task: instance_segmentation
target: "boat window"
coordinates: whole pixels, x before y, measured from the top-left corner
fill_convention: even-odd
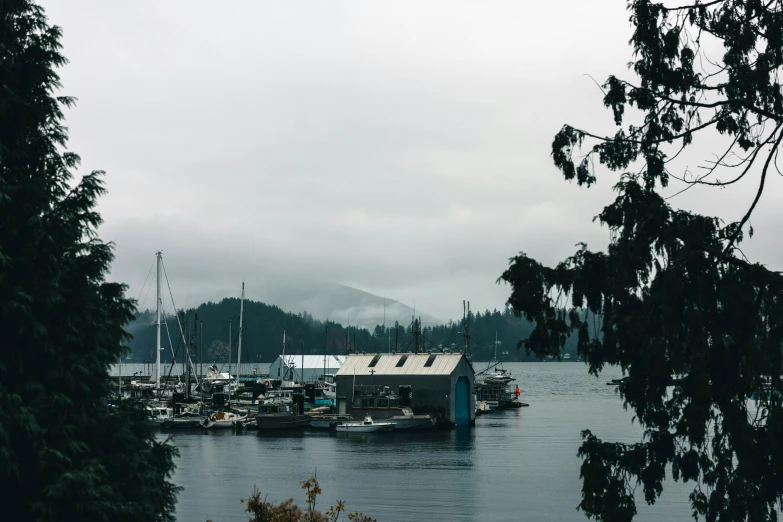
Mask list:
[[[373,399],[371,398],[363,398],[362,401],[362,406],[365,407],[373,407]]]
[[[402,355],[398,361],[396,365],[396,367],[402,367],[405,363],[408,357],[407,355]]]
[[[384,398],[380,399],[378,399],[377,404],[378,407],[384,408],[388,407],[388,399]]]
[[[368,366],[369,367],[375,367],[380,359],[380,354],[376,354],[371,361]]]
[[[435,354],[430,354],[428,358],[424,365],[426,367],[431,367],[435,360],[437,355]]]

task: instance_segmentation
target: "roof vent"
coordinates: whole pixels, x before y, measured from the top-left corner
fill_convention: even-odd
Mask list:
[[[381,357],[381,355],[380,354],[376,354],[371,361],[368,366],[369,367],[375,367],[380,359]]]
[[[405,363],[408,357],[408,355],[402,355],[398,361],[396,365],[396,367],[402,367]]]
[[[435,360],[437,356],[436,354],[430,354],[428,358],[424,365],[424,367],[431,367]]]

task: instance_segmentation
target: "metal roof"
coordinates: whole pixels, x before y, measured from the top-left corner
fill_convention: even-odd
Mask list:
[[[307,355],[285,354],[286,366],[290,363],[297,369],[301,369],[304,357],[304,369],[324,369],[324,355]],[[341,367],[345,363],[346,356],[342,355],[326,355],[326,369],[333,369]],[[280,365],[282,356],[278,356],[271,366],[276,367]]]
[[[348,355],[344,363],[335,376],[358,375],[372,375],[370,370],[374,370],[374,375],[450,375],[456,368],[464,356],[462,353],[435,353],[431,354],[423,353],[419,354],[406,353],[402,354],[354,354]],[[398,367],[398,363],[404,356],[406,359],[403,365]],[[433,357],[431,366],[424,366],[430,358]],[[377,357],[377,363],[371,367],[371,362]]]

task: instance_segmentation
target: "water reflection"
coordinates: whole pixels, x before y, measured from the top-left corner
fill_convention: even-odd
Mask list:
[[[319,505],[327,509],[337,498],[346,500],[349,511],[360,510],[381,521],[412,520],[563,520],[584,521],[584,515],[575,510],[580,500],[581,483],[576,452],[581,442],[580,431],[587,428],[607,440],[628,442],[639,441],[639,427],[631,423],[632,412],[624,411],[614,388],[604,385],[606,380],[619,375],[605,374],[599,380],[586,374],[583,364],[536,364],[510,367],[515,376],[521,373],[520,387],[530,407],[480,417],[475,428],[409,433],[392,432],[371,434],[314,432],[260,434],[240,431],[174,433],[172,437],[181,454],[174,481],[185,488],[177,506],[179,520],[247,521],[240,498],[247,498],[254,485],[276,502],[292,497],[301,504],[305,498],[299,484],[316,471],[323,490]],[[687,496],[692,487],[667,481],[662,499],[654,506],[646,506],[642,497],[637,500],[638,520],[682,520],[690,517]]]

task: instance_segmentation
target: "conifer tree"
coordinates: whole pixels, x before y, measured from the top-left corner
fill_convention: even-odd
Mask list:
[[[610,137],[565,125],[552,142],[552,158],[564,177],[588,187],[599,180],[598,166],[618,172],[617,197],[597,218],[617,234],[605,253],[581,246],[572,257],[551,268],[522,253],[514,258],[502,278],[513,286],[509,302],[517,313],[536,323],[534,329],[521,345],[538,355],[556,354],[571,332],[578,334],[578,349],[594,374],[607,364],[619,365],[627,376],[618,390],[644,431],[643,439],[635,445],[607,442],[584,430],[581,449],[583,482],[581,508],[587,516],[606,521],[628,521],[636,514],[635,490],[639,486],[647,503],[655,503],[668,477],[694,483],[690,499],[694,517],[731,522],[777,520],[783,499],[783,276],[746,258],[737,245],[754,234],[748,220],[779,166],[777,158],[783,138],[783,92],[779,74],[783,66],[783,4],[778,0],[720,0],[664,3],[636,0],[627,2],[633,26],[633,55],[627,79],[611,75],[604,84],[604,105],[612,110],[618,131]],[[675,178],[685,183],[684,190],[706,186],[729,187],[741,179],[755,180],[755,197],[739,210],[736,223],[673,208],[660,192]],[[722,147],[706,158],[696,176],[677,164],[679,153],[710,131]]]
[[[100,170],[75,178],[80,157],[66,150],[67,134],[62,109],[73,106],[73,98],[56,95],[60,87],[57,69],[67,63],[60,51],[61,29],[49,24],[41,7],[28,0],[1,0],[0,5],[0,486],[3,520],[50,521],[61,520],[108,521],[172,520],[177,488],[170,481],[175,451],[169,444],[157,440],[141,407],[132,403],[109,409],[106,398],[114,391],[107,370],[123,354],[126,337],[123,327],[135,311],[133,302],[125,297],[125,286],[104,281],[112,259],[112,247],[96,237],[101,218],[95,210],[96,199],[104,192]]]

